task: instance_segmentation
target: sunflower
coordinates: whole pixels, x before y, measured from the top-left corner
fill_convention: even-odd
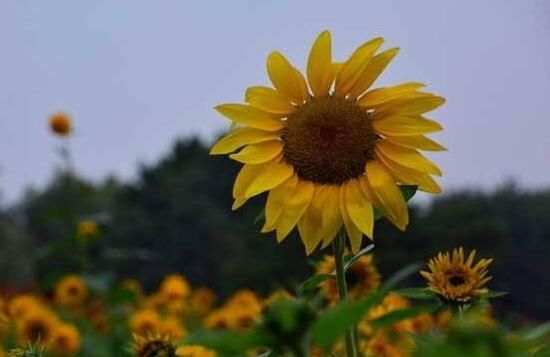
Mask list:
[[[18,320],[22,318],[29,312],[42,305],[41,304],[40,300],[34,296],[26,294],[22,295],[19,295],[13,298],[8,305],[8,313],[11,318]]]
[[[154,310],[146,308],[147,309],[138,310],[130,317],[129,322],[130,328],[133,333],[140,336],[147,336],[150,334],[156,333],[160,330],[161,324],[161,317],[159,313]]]
[[[51,341],[51,348],[59,355],[63,356],[67,356],[74,355],[79,349],[81,344],[81,340],[79,330],[74,326],[70,324],[62,323],[58,324],[54,330],[53,335]]]
[[[144,336],[134,335],[134,343],[133,348],[134,352],[134,356],[139,357],[176,357],[176,347],[172,342],[170,337],[166,335],[160,335],[156,334],[152,335],[151,334]]]
[[[172,274],[164,278],[161,284],[160,291],[161,295],[168,301],[182,300],[188,297],[190,293],[191,289],[190,284],[184,276],[177,274]]]
[[[176,356],[181,357],[218,357],[217,353],[214,351],[201,346],[195,345],[183,345],[185,346],[178,347],[176,351]]]
[[[50,128],[53,133],[60,136],[66,136],[70,133],[72,129],[71,120],[70,116],[64,112],[56,112],[50,116],[49,121]]]
[[[70,275],[66,276],[58,282],[55,288],[55,298],[56,302],[62,305],[71,306],[76,306],[80,305],[85,302],[88,296],[88,289],[83,279],[76,275]]]
[[[261,232],[276,231],[277,241],[282,241],[297,226],[308,255],[322,242],[323,247],[329,244],[343,225],[346,229],[353,252],[360,249],[363,234],[373,238],[374,206],[402,231],[409,222],[408,208],[397,184],[417,185],[420,190],[437,194],[442,190],[430,175],[441,175],[440,169],[417,150],[441,151],[446,149],[424,135],[442,130],[438,123],[422,115],[444,104],[444,98],[420,91],[422,83],[412,82],[370,90],[373,83],[397,54],[397,47],[377,53],[383,42],[383,38],[376,38],[363,44],[343,63],[335,63],[331,56],[331,34],[326,30],[318,36],[312,47],[307,64],[307,83],[302,74],[279,52],[272,52],[267,59],[267,72],[275,89],[258,85],[247,89],[245,96],[246,104],[221,104],[215,109],[238,126],[210,149],[213,155],[229,154],[230,158],[244,164],[236,178],[233,190],[233,209],[239,208],[252,197],[269,190],[265,210],[265,223]]]
[[[452,251],[452,257],[448,251],[444,254],[440,253],[429,261],[428,266],[429,271],[422,271],[421,275],[427,280],[429,288],[443,299],[452,302],[468,302],[473,298],[481,294],[485,285],[491,278],[487,276],[488,271],[487,268],[492,263],[493,259],[481,259],[474,265],[476,251],[473,249],[465,261],[464,249],[461,247]]]
[[[47,345],[51,342],[55,330],[59,323],[58,318],[50,311],[41,307],[37,307],[28,312],[21,320],[17,321],[16,327],[18,343],[22,345],[34,344]]]
[[[176,340],[180,339],[186,335],[187,335],[187,331],[180,320],[174,317],[170,317],[170,316],[161,321],[159,329],[162,334],[168,336],[172,339]]]
[[[357,299],[365,296],[380,286],[381,277],[374,263],[374,258],[372,254],[367,254],[360,257],[348,270],[345,276],[347,284],[349,297],[352,299]],[[321,291],[326,298],[332,303],[336,303],[339,298],[337,281],[335,277],[324,281],[321,285]],[[333,256],[326,255],[323,260],[318,265],[316,274],[331,274],[335,269],[335,262]]]
[[[217,298],[215,293],[210,289],[202,287],[204,288],[198,288],[193,291],[190,298],[190,303],[192,311],[197,314],[201,316],[207,314],[211,310],[215,303]]]

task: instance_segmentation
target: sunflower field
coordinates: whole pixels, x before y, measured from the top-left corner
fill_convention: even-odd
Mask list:
[[[143,167],[140,182],[134,186],[112,179],[98,185],[86,181],[76,172],[71,147],[79,120],[63,110],[49,115],[48,128],[58,141],[60,165],[55,178],[45,190],[30,192],[16,208],[0,212],[1,263],[0,296],[0,357],[46,356],[55,357],[231,357],[323,356],[332,357],[550,357],[550,324],[547,320],[548,278],[525,268],[522,289],[540,290],[540,294],[506,291],[499,274],[506,274],[506,254],[488,248],[508,231],[497,224],[475,224],[475,217],[490,214],[484,206],[453,228],[439,210],[424,214],[408,202],[419,192],[436,195],[443,191],[437,180],[444,172],[424,152],[444,154],[448,149],[428,136],[444,129],[436,118],[446,99],[416,80],[379,87],[375,83],[399,52],[399,47],[386,47],[382,37],[366,41],[345,58],[334,58],[331,32],[323,31],[314,39],[303,72],[278,51],[267,54],[266,69],[271,86],[252,86],[244,91],[244,102],[217,104],[215,110],[228,121],[229,129],[208,147],[196,140],[182,142],[156,167]],[[457,197],[447,216],[462,217],[460,208],[472,199],[466,195]],[[543,250],[532,254],[533,265],[541,266],[546,259]],[[410,231],[429,237],[424,241],[398,236]],[[433,219],[432,231],[418,233],[428,219]],[[496,238],[476,246],[478,234]],[[526,304],[522,314],[500,314]],[[459,234],[466,227],[479,229]],[[516,250],[533,249],[525,244]]]

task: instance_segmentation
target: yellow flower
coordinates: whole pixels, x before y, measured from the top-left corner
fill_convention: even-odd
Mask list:
[[[493,259],[482,259],[474,265],[476,251],[474,249],[465,260],[464,249],[461,247],[452,251],[452,257],[448,251],[444,254],[440,253],[429,261],[428,266],[429,271],[422,271],[421,274],[427,281],[430,289],[444,299],[448,301],[459,302],[466,302],[482,293],[484,285],[492,278],[487,276],[488,271],[487,268],[492,263]]]
[[[99,227],[96,221],[90,220],[86,220],[79,222],[77,229],[77,234],[80,236],[96,236],[99,232]]]
[[[144,336],[134,335],[134,356],[139,357],[175,357],[176,348],[172,342],[170,337],[157,334],[151,334]]]
[[[265,305],[271,305],[278,302],[282,301],[286,301],[295,300],[295,297],[292,295],[286,290],[281,288],[274,291],[265,299]]]
[[[391,341],[386,334],[382,331],[375,334],[371,339],[363,341],[361,344],[361,348],[362,352],[368,356],[377,357],[405,357],[410,355],[406,351],[398,346],[395,341]]]
[[[63,323],[58,325],[54,330],[51,342],[51,348],[58,354],[64,356],[71,356],[75,354],[80,348],[81,342],[80,334],[78,330],[75,326],[68,324]]]
[[[181,300],[186,298],[189,296],[191,288],[186,278],[181,275],[177,274],[173,274],[164,278],[161,284],[160,292],[168,301]]]
[[[145,336],[156,333],[160,330],[161,322],[161,317],[155,310],[149,309],[144,309],[137,311],[130,317],[129,322],[131,331],[135,334],[139,336]]]
[[[80,305],[85,302],[88,296],[88,289],[85,282],[77,275],[70,275],[66,276],[58,282],[55,288],[55,298],[56,302],[62,305],[71,306],[76,306]]]
[[[263,307],[262,301],[259,298],[253,291],[247,289],[243,289],[236,292],[226,300],[225,306],[232,308],[244,308],[255,314],[260,313]]]
[[[205,318],[203,323],[205,328],[214,330],[225,329],[230,328],[230,316],[227,309],[217,309],[210,312]]]
[[[172,317],[167,317],[166,319],[162,320],[159,329],[161,334],[168,336],[174,340],[178,340],[187,335],[187,331],[184,327],[182,323],[179,319]]]
[[[13,298],[10,302],[8,306],[8,312],[11,318],[17,320],[22,318],[29,312],[40,306],[41,306],[41,302],[35,296],[24,294],[26,295],[20,295]]]
[[[214,305],[216,301],[216,295],[211,289],[205,288],[198,288],[193,291],[190,298],[190,303],[193,311],[199,315],[203,315],[207,313],[211,310]]]
[[[217,353],[204,347],[196,345],[186,345],[184,346],[178,347],[176,351],[176,356],[181,357],[217,357]]]
[[[64,112],[56,112],[50,116],[49,121],[50,128],[54,134],[61,136],[66,136],[70,133],[72,129],[71,120],[70,116]]]
[[[412,82],[376,89],[369,89],[398,52],[397,47],[377,53],[383,42],[381,37],[362,44],[344,63],[334,63],[331,51],[331,35],[327,30],[319,35],[312,47],[307,64],[307,82],[299,71],[279,52],[272,52],[267,59],[267,72],[275,89],[261,86],[249,87],[245,95],[246,104],[223,104],[215,108],[239,127],[212,146],[211,154],[226,154],[244,165],[236,178],[233,190],[233,209],[239,208],[252,197],[269,190],[265,210],[266,220],[262,232],[275,231],[278,242],[284,240],[296,225],[308,255],[319,245],[327,246],[343,225],[346,229],[353,252],[360,250],[363,234],[373,238],[374,206],[403,231],[409,222],[408,208],[397,184],[418,185],[420,190],[437,194],[442,190],[430,175],[441,175],[440,169],[418,151],[441,151],[446,149],[424,135],[442,130],[438,123],[423,116],[444,103],[444,98],[420,91],[422,83]]]
[[[346,273],[346,280],[350,299],[356,299],[364,297],[376,289],[380,286],[381,277],[374,263],[374,258],[372,254],[368,254],[360,257],[350,268]],[[333,278],[323,282],[321,285],[321,290],[324,296],[332,303],[336,303],[339,299],[337,281]],[[317,268],[317,274],[329,274],[335,271],[335,264],[334,257],[326,255]]]
[[[24,315],[21,320],[17,321],[16,327],[18,343],[22,345],[34,344],[47,345],[51,342],[54,332],[59,322],[56,316],[50,311],[42,307],[36,307]]]

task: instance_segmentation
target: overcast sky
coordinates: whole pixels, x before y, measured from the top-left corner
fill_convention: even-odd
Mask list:
[[[266,83],[265,56],[275,48],[288,55],[294,64],[303,69],[312,41],[324,29],[332,30],[335,58],[342,60],[360,43],[375,36],[385,36],[388,46],[401,46],[401,53],[377,85],[418,80],[448,99],[448,103],[433,115],[447,129],[436,137],[450,149],[447,153],[430,155],[444,170],[443,189],[450,189],[470,185],[489,188],[513,177],[526,187],[550,186],[550,0],[419,1],[383,1],[286,1],[236,0],[212,1],[64,0],[1,0],[0,5],[0,187],[4,202],[14,202],[29,185],[44,186],[59,161],[55,151],[57,140],[47,131],[47,116],[53,112],[66,109],[74,118],[76,132],[71,142],[77,170],[96,181],[111,173],[126,179],[134,179],[138,163],[152,163],[168,150],[175,138],[195,134],[209,140],[228,124],[211,109],[217,103],[241,101],[246,86]]]

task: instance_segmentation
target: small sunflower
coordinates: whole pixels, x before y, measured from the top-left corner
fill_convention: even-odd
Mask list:
[[[166,335],[162,336],[157,334],[151,334],[144,336],[134,335],[134,343],[133,348],[135,357],[176,357],[176,347],[172,342],[170,337]]]
[[[19,295],[13,298],[9,303],[7,308],[9,316],[14,319],[17,320],[21,319],[29,312],[42,305],[39,299],[32,295],[25,294],[23,295]]]
[[[190,303],[192,311],[197,314],[201,316],[207,314],[211,310],[215,303],[217,298],[215,293],[211,289],[205,288],[198,288],[193,291],[190,298]]]
[[[368,254],[362,256],[350,267],[345,276],[347,284],[349,297],[353,299],[364,297],[380,286],[381,277],[374,263],[374,258],[372,254]],[[335,303],[338,301],[338,286],[335,277],[324,281],[321,285],[321,292],[330,302]],[[326,255],[321,263],[317,267],[317,274],[331,274],[336,268],[333,256]]]
[[[194,345],[186,345],[177,348],[176,352],[176,356],[181,357],[216,357],[218,356],[216,352],[212,350],[206,348],[202,346]]]
[[[252,197],[269,190],[265,210],[265,224],[261,232],[276,231],[277,241],[282,241],[297,226],[308,255],[320,244],[324,247],[330,243],[343,225],[346,229],[353,252],[360,250],[363,233],[372,239],[374,222],[373,206],[403,231],[409,222],[408,208],[398,184],[417,185],[423,192],[438,193],[442,191],[431,175],[441,176],[441,170],[418,151],[441,151],[446,149],[424,135],[442,130],[438,123],[423,116],[444,103],[444,98],[419,90],[424,84],[412,82],[376,89],[370,89],[374,82],[398,53],[398,47],[377,53],[384,41],[380,37],[362,44],[344,63],[333,62],[330,33],[326,31],[319,35],[312,47],[307,64],[307,82],[299,71],[279,52],[272,52],[267,59],[267,71],[275,89],[262,86],[249,87],[245,95],[246,104],[225,104],[217,106],[216,110],[239,126],[217,142],[211,149],[211,154],[226,154],[244,165],[236,178],[233,190],[233,209],[239,208]]]
[[[159,329],[162,335],[168,336],[174,340],[178,340],[187,335],[187,331],[180,320],[174,317],[170,317],[170,316],[161,321]]]
[[[147,309],[138,310],[130,317],[129,322],[130,328],[133,333],[139,336],[146,336],[157,333],[160,329],[161,325],[161,318],[160,314],[156,311],[151,309],[145,308]]]
[[[51,341],[51,349],[59,355],[64,356],[71,356],[75,354],[79,349],[81,344],[81,338],[79,330],[74,326],[70,324],[60,323],[62,324],[58,324],[54,330],[53,335]]]
[[[493,259],[481,259],[474,265],[476,251],[473,249],[465,261],[464,249],[461,247],[452,251],[452,257],[448,251],[444,254],[440,253],[429,261],[428,266],[429,271],[422,271],[421,275],[427,280],[429,288],[435,293],[445,300],[453,302],[467,302],[482,293],[485,285],[491,278],[487,276],[488,271],[487,268],[492,263]]]
[[[62,305],[71,306],[76,306],[80,305],[85,302],[88,296],[88,289],[86,284],[82,278],[77,275],[69,275],[66,276],[58,282],[55,288],[55,298],[56,302]]]
[[[50,116],[49,121],[50,128],[53,133],[60,136],[65,136],[69,135],[72,130],[71,118],[67,113],[63,112],[56,112]]]
[[[50,311],[44,308],[36,308],[26,314],[22,319],[17,322],[16,327],[17,337],[19,345],[38,344],[43,346],[48,345],[51,341],[55,330],[59,323],[58,318]]]
[[[160,291],[161,295],[168,301],[182,300],[188,297],[191,291],[190,284],[184,276],[177,274],[173,274],[164,278],[161,284]]]

